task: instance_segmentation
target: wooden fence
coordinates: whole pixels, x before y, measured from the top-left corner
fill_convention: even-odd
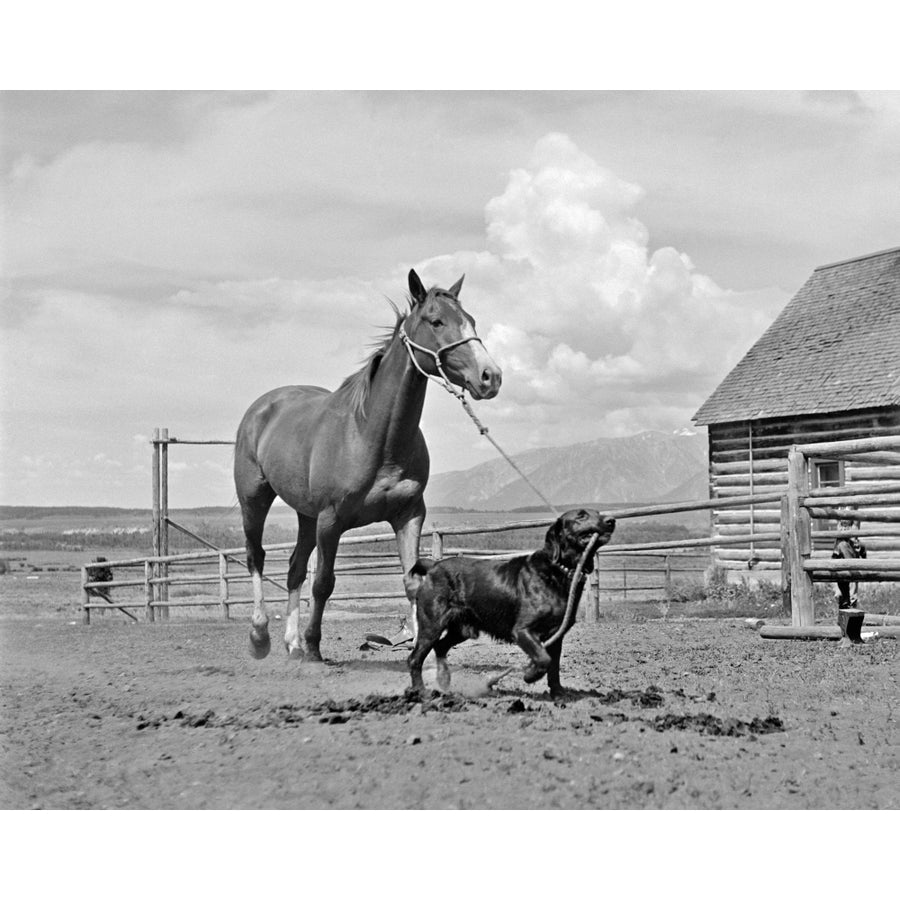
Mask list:
[[[782,589],[791,599],[792,625],[802,627],[815,625],[813,586],[815,581],[834,581],[839,577],[856,581],[900,581],[900,545],[897,528],[900,518],[900,491],[894,470],[881,472],[883,478],[872,477],[862,484],[850,483],[840,487],[810,488],[810,459],[829,459],[893,467],[900,463],[900,435],[856,440],[813,443],[793,446],[788,457],[788,483],[781,507]],[[869,553],[866,559],[832,559],[828,547],[838,536],[863,537]],[[848,531],[822,527],[825,523],[851,519],[867,527]]]
[[[751,545],[755,556],[781,570],[782,591],[794,625],[814,624],[812,583],[850,577],[855,581],[900,581],[900,493],[896,480],[872,478],[840,487],[810,488],[809,458],[865,462],[871,476],[873,467],[900,464],[900,436],[794,446],[789,453],[787,490],[718,496],[710,500],[640,506],[610,511],[618,520],[655,517],[694,511],[780,506],[778,518],[771,523],[758,516],[741,528],[703,538],[608,544],[597,552],[597,566],[590,580],[583,608],[588,621],[598,617],[601,599],[653,594],[671,600],[678,577],[697,577],[707,566],[709,550]],[[142,609],[148,622],[167,617],[170,609],[178,607],[218,607],[227,619],[233,606],[252,603],[249,597],[235,597],[231,586],[249,581],[243,547],[220,549],[168,517],[167,447],[174,443],[229,444],[225,441],[179,441],[160,428],[154,434],[153,553],[150,557],[89,563],[82,568],[83,620],[90,623],[92,610],[116,608],[133,616],[131,610]],[[333,595],[332,601],[405,600],[393,533],[347,535],[343,538],[335,570],[341,588],[348,578],[363,578],[370,585],[378,576],[392,576],[389,590],[353,590]],[[460,542],[466,537],[545,529],[555,520],[549,517],[484,526],[455,526],[423,531],[420,555],[438,559],[451,555],[503,557],[534,550],[537,544],[532,534],[526,546],[495,552]],[[868,560],[831,560],[829,550],[840,531],[812,527],[812,523],[846,518],[851,507],[853,516],[866,525],[862,533],[871,552]],[[266,546],[270,567],[264,578],[285,593],[286,558],[296,545],[292,542]],[[192,553],[168,554],[168,527],[173,527],[208,547]],[[102,570],[127,570],[124,578],[102,581],[94,575]],[[189,586],[199,586],[216,596],[174,596]],[[138,591],[138,598],[113,599],[111,592],[125,587]],[[304,589],[308,592],[315,570],[315,553]]]

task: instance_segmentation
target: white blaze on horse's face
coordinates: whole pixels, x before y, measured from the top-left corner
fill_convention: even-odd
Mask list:
[[[409,276],[410,291],[416,305],[411,316],[416,318],[410,336],[412,340],[436,354],[445,375],[456,386],[467,390],[474,400],[491,399],[499,392],[502,380],[502,372],[484,347],[476,332],[474,319],[462,309],[458,299],[462,278],[447,291],[435,287],[426,291],[412,269]],[[439,375],[435,357],[420,354],[419,363],[428,374]]]

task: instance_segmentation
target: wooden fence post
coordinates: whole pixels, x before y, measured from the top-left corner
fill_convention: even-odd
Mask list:
[[[588,586],[589,592],[587,608],[588,614],[587,618],[589,622],[596,623],[600,620],[599,601],[600,592],[599,573],[597,563],[600,561],[595,559],[595,567],[589,578]]]
[[[160,541],[161,555],[166,557],[169,553],[168,514],[168,446],[169,434],[167,428],[162,428],[160,432],[161,443],[160,448]],[[161,602],[161,618],[165,620],[169,619],[169,584],[164,582],[159,587],[159,598]],[[160,569],[160,576],[167,579],[169,572],[169,563],[162,563]]]
[[[665,557],[665,578],[664,587],[665,597],[668,603],[673,599],[672,577],[671,562],[671,558],[668,553]]]
[[[82,597],[83,611],[83,624],[90,625],[90,609],[88,605],[91,599],[90,590],[85,586],[90,579],[88,567],[82,567],[81,572]]]
[[[433,531],[432,536],[432,545],[431,558],[434,560],[439,560],[443,559],[443,537],[441,533],[437,531]]]
[[[228,558],[224,553],[219,555],[219,596],[223,617],[227,619],[230,618],[229,605],[228,565]]]
[[[155,428],[153,432],[152,446],[153,450],[152,455],[152,556],[158,558],[161,554],[160,543],[161,539],[160,502],[161,487],[160,482],[160,428]],[[152,604],[158,592],[157,587],[148,581],[149,590],[148,607],[150,611],[149,621],[155,621],[155,614]],[[158,563],[153,565],[153,575],[159,575]]]
[[[153,606],[154,596],[154,588],[151,579],[153,576],[153,565],[149,560],[145,560],[144,565],[144,575],[146,606],[146,620],[150,622],[155,622],[155,611]]]
[[[781,555],[781,581],[782,613],[786,616],[792,616],[791,572],[790,553],[791,536],[790,521],[791,512],[787,494],[782,497],[780,511],[780,523],[781,539],[780,543]]]
[[[788,560],[790,575],[791,607],[792,624],[796,626],[813,625],[815,621],[812,578],[803,568],[803,562],[811,557],[812,547],[809,511],[800,504],[809,491],[809,469],[806,456],[795,448],[791,448],[788,458],[788,487],[787,496],[788,530]]]

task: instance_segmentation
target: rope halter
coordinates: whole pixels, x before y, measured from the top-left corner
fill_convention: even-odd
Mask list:
[[[559,511],[534,484],[515,462],[500,446],[489,433],[489,429],[479,419],[472,409],[463,391],[452,383],[444,371],[440,355],[472,340],[484,344],[476,334],[449,343],[434,351],[411,340],[405,329],[401,326],[399,335],[414,366],[420,374],[441,386],[459,400],[467,414],[478,429],[480,434],[485,437],[551,511],[558,517]],[[423,370],[415,356],[415,349],[433,357],[439,376],[433,375]]]
[[[441,359],[442,354],[471,341],[477,341],[484,344],[477,335],[462,338],[451,342],[435,350],[429,348],[412,341],[405,329],[401,327],[400,332],[400,337],[406,348],[411,361],[420,374],[432,381],[436,382],[459,399],[463,397],[463,391],[451,382],[444,370]],[[435,366],[439,374],[435,375],[425,372],[420,365],[415,355],[416,350],[431,356],[434,360]]]

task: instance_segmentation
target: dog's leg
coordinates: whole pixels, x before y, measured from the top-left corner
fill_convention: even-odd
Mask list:
[[[551,698],[562,697],[565,693],[560,681],[560,666],[562,647],[562,639],[559,639],[547,649],[551,661],[550,666],[547,672],[547,680]]]
[[[530,664],[525,668],[523,676],[525,682],[530,684],[539,680],[548,670],[551,664],[551,657],[538,639],[524,628],[517,631],[515,635],[516,642],[531,660]]]
[[[461,634],[451,626],[447,633],[435,643],[434,649],[437,667],[437,682],[439,689],[443,692],[449,692],[451,679],[449,667],[447,663],[447,653],[454,646],[466,640],[466,636]]]
[[[412,689],[424,696],[425,687],[422,675],[422,667],[425,659],[439,639],[443,630],[443,624],[431,621],[422,605],[418,605],[417,613],[418,625],[414,648],[410,654],[407,663],[412,681]]]

